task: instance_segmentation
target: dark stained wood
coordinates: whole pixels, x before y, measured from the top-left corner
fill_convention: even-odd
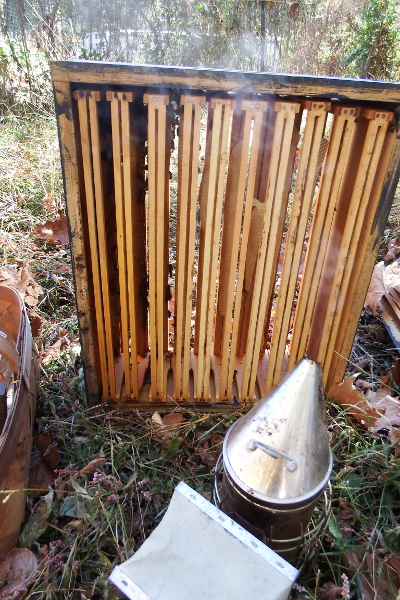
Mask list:
[[[96,374],[96,364],[92,325],[95,316],[91,313],[90,294],[88,286],[88,264],[83,233],[82,209],[80,195],[80,186],[78,174],[77,156],[71,92],[69,83],[54,81],[54,95],[62,161],[62,168],[69,228],[73,271],[76,294],[77,312],[82,345],[84,370],[89,405],[98,402],[99,386]]]
[[[51,72],[54,80],[69,82],[100,83],[100,84],[166,87],[183,89],[190,88],[207,91],[213,90],[252,93],[315,96],[322,98],[352,99],[383,102],[400,102],[400,83],[344,78],[247,72],[213,69],[149,65],[134,65],[126,63],[88,62],[78,61],[54,61],[51,65]]]
[[[357,328],[359,316],[361,312],[378,252],[400,176],[400,109],[394,114],[394,124],[396,136],[389,164],[383,184],[378,205],[370,231],[365,259],[357,283],[357,293],[351,308],[343,342],[338,355],[334,356],[334,362],[331,368],[331,375],[327,385],[341,382],[346,369],[349,356]]]

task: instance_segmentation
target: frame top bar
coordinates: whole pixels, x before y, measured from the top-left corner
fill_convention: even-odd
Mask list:
[[[181,89],[188,88],[206,91],[222,91],[235,93],[297,95],[332,99],[400,103],[400,83],[348,78],[340,78],[305,75],[295,75],[223,70],[217,69],[134,64],[76,60],[74,61],[51,61],[51,72],[53,81],[77,83],[131,86],[164,87]]]

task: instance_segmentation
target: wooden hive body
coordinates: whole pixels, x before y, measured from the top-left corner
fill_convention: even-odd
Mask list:
[[[326,389],[342,378],[381,238],[399,176],[398,112],[400,89],[398,84],[357,80],[72,61],[52,63],[75,279],[78,315],[84,353],[86,381],[90,400],[131,401],[137,404],[183,402],[227,405],[263,396],[305,352],[322,363]]]

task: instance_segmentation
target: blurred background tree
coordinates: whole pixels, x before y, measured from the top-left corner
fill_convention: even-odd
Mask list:
[[[261,2],[257,0],[216,0],[210,3],[184,0],[0,0],[0,102],[18,101],[19,94],[29,93],[32,100],[41,93],[48,80],[48,63],[50,59],[72,59],[76,58],[211,67],[229,69],[259,70],[261,46]],[[398,0],[266,0],[265,7],[264,65],[266,71],[386,79],[398,79],[399,67]]]

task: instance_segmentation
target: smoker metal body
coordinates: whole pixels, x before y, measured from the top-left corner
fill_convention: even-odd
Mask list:
[[[321,364],[306,358],[297,364],[275,388],[246,415],[234,423],[226,435],[223,448],[223,477],[220,495],[221,509],[290,562],[295,560],[313,512],[328,483],[333,462],[326,431],[324,413],[324,395],[322,387]]]

